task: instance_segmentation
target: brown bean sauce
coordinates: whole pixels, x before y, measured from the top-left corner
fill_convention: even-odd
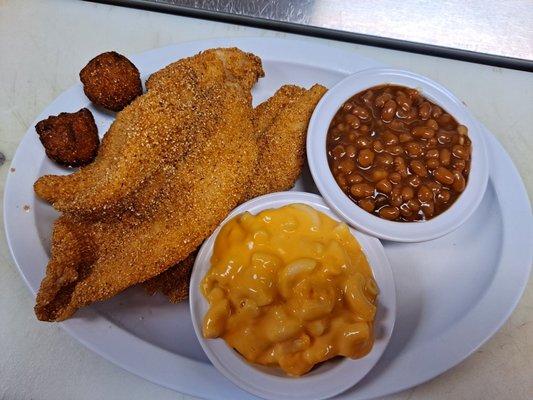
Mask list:
[[[472,147],[467,128],[457,122],[453,116],[421,95],[417,90],[397,85],[381,85],[360,92],[345,102],[335,115],[328,130],[326,148],[330,169],[339,186],[355,203],[368,212],[388,220],[407,222],[428,220],[444,212],[455,202],[466,186],[470,169]]]

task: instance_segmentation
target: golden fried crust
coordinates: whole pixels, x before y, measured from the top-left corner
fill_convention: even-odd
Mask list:
[[[100,300],[109,298],[128,287],[154,277],[191,254],[241,200],[256,165],[258,150],[254,132],[250,94],[233,80],[224,80],[219,84],[213,84],[202,93],[198,93],[200,98],[206,98],[201,107],[189,109],[189,119],[196,122],[187,128],[196,134],[186,157],[162,164],[130,197],[127,208],[122,212],[96,220],[83,219],[72,213],[64,215],[55,223],[52,246],[52,256],[38,294],[35,309],[37,317],[42,320],[57,321],[68,318],[79,308]],[[68,256],[60,255],[68,248]],[[148,93],[158,91],[151,88]]]
[[[189,286],[189,282],[197,252],[194,252],[182,261],[155,277],[150,279],[144,283],[144,288],[149,295],[153,295],[158,292],[163,294],[168,297],[169,301],[173,303],[178,303],[188,298]]]
[[[210,108],[216,92],[221,85],[228,89],[239,90],[244,89],[246,98],[251,98],[249,91],[253,82],[264,75],[259,58],[236,49],[216,49],[203,52],[196,56],[181,60],[152,75],[147,84],[149,90],[118,114],[116,119],[103,139],[98,155],[93,163],[75,173],[64,176],[47,175],[40,178],[33,186],[37,195],[52,204],[57,210],[95,218],[108,215],[127,206],[131,194],[138,190],[158,170],[164,165],[173,163],[189,151],[192,145],[199,140],[199,128],[203,127],[210,116],[203,111]],[[208,134],[211,130],[200,130]]]
[[[98,131],[92,114],[87,108],[83,108],[75,113],[61,113],[57,116],[51,116],[37,123],[35,128],[40,140],[44,147],[47,156],[54,161],[62,165],[73,167],[83,166],[92,162],[96,156],[100,141],[99,142]]]
[[[94,104],[113,111],[120,111],[134,100],[134,99],[142,94],[142,84],[139,71],[126,57],[115,52],[107,52],[99,55],[92,59],[81,71],[79,75],[82,82],[84,91],[86,95]]]
[[[257,106],[254,111],[256,127],[258,134],[259,156],[256,168],[242,202],[258,196],[273,192],[287,190],[291,188],[301,173],[303,163],[305,159],[305,141],[308,123],[316,105],[327,89],[319,84],[308,90],[292,85],[287,85],[280,88],[271,98]],[[162,274],[146,282],[145,288],[149,294],[160,292],[168,296],[170,301],[176,303],[188,298],[189,280],[184,278],[194,262],[194,257],[189,256],[186,260],[170,268]]]
[[[295,93],[292,88],[293,94],[288,96],[283,92],[290,90],[286,87],[282,87],[279,91],[279,100],[275,95],[272,101],[268,100],[257,108],[261,115],[276,115],[270,125],[264,131],[259,140],[260,155],[258,165],[245,200],[273,192],[288,190],[293,187],[296,180],[300,176],[305,159],[305,144],[308,124],[316,105],[327,89],[320,85],[314,85],[311,89]],[[284,104],[281,108],[278,103]]]

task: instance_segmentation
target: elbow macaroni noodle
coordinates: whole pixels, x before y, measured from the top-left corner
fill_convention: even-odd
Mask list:
[[[278,209],[266,210],[255,216],[245,212],[224,225],[216,239],[210,269],[201,283],[201,290],[211,306],[204,317],[203,334],[206,338],[222,338],[248,361],[262,365],[279,366],[289,375],[296,376],[306,373],[316,364],[337,356],[360,358],[370,351],[374,343],[373,327],[379,290],[365,256],[358,243],[345,224],[336,221],[306,205],[292,204]]]

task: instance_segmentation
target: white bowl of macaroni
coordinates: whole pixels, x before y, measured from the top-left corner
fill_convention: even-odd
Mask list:
[[[379,240],[356,231],[339,221],[318,195],[299,192],[280,192],[256,198],[236,208],[202,246],[195,262],[190,285],[190,305],[193,325],[199,341],[211,362],[222,374],[244,390],[267,399],[325,399],[345,391],[362,379],[378,361],[390,340],[395,318],[396,299],[393,278],[389,263]]]

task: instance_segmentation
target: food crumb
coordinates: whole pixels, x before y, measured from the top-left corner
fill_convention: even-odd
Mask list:
[[[4,163],[6,159],[5,155],[1,152],[0,153],[0,165],[1,167]]]
[[[24,204],[23,209],[25,212],[29,212],[30,211],[30,207],[29,205],[25,205]]]
[[[10,172],[15,172],[16,170],[16,169],[12,167],[11,169],[10,167]]]

